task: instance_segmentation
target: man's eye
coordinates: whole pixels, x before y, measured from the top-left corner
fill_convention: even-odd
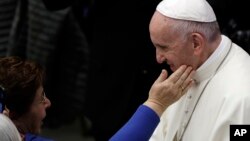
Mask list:
[[[170,48],[167,46],[158,46],[161,50],[166,50]]]

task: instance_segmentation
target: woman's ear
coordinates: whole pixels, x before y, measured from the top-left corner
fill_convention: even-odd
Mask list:
[[[204,39],[202,35],[198,33],[192,33],[191,37],[192,39],[192,43],[194,51],[194,54],[199,56],[203,50],[204,48]]]

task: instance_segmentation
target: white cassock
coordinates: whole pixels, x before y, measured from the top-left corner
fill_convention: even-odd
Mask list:
[[[158,126],[151,137],[150,141],[172,141],[176,140],[189,141],[229,141],[230,135],[230,125],[235,124],[250,124],[250,56],[240,47],[233,43],[226,36],[222,35],[222,40],[219,46],[209,58],[196,72],[195,76],[196,84],[179,100],[168,108],[164,113]]]

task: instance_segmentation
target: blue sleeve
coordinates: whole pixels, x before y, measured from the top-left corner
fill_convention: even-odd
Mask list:
[[[141,105],[127,123],[115,134],[111,137],[109,141],[148,141],[151,136],[152,135],[160,120],[159,116],[151,109],[148,107],[144,105]]]
[[[25,135],[25,141],[54,141],[54,140],[41,137],[40,136],[28,133]]]

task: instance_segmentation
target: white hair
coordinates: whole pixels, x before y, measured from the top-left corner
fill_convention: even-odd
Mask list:
[[[172,33],[173,32],[178,32],[181,36],[182,34],[182,40],[185,38],[188,33],[197,32],[201,34],[210,42],[211,42],[215,41],[220,34],[221,33],[220,30],[218,22],[206,22],[208,23],[202,22],[188,21],[184,20],[180,20],[171,18],[167,18],[168,21],[171,26]]]
[[[12,121],[6,116],[4,114],[0,114],[0,141],[21,141],[21,137],[16,127]]]

